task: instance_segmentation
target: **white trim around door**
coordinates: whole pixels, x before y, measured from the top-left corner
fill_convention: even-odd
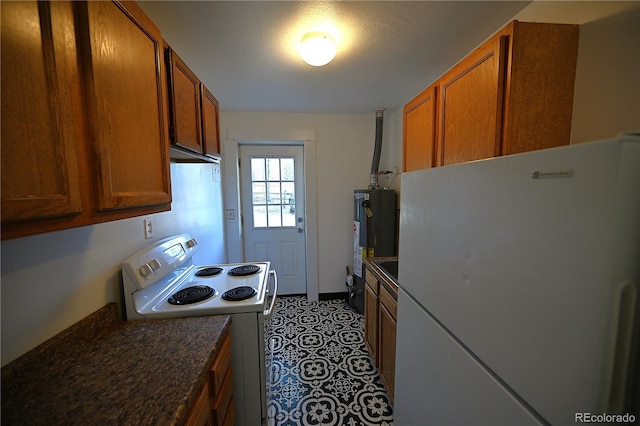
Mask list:
[[[307,300],[312,301],[319,301],[318,264],[317,207],[316,175],[316,139],[315,130],[302,129],[280,130],[267,129],[261,130],[239,130],[229,129],[227,138],[223,143],[223,164],[225,196],[225,214],[227,249],[227,259],[229,263],[243,262],[243,242],[241,220],[240,182],[238,165],[239,153],[239,145],[246,144],[257,145],[261,144],[270,145],[304,145],[305,195],[305,212],[306,234],[305,247],[307,266]]]

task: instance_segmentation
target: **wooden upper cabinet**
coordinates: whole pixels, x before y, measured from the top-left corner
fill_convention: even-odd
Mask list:
[[[75,37],[72,4],[68,2],[1,2],[1,98],[2,106],[1,137],[2,143],[1,162],[2,224],[14,221],[46,217],[55,217],[77,214],[82,210],[78,169],[76,139],[76,119],[71,108],[73,92],[78,90],[79,74],[76,60]]]
[[[170,46],[165,43],[165,58],[168,70],[168,83],[170,118],[170,129],[172,148],[172,155],[176,160],[187,161],[215,161],[214,158],[219,158],[220,149],[219,132],[219,103],[215,97],[189,68]]]
[[[442,78],[439,84],[440,90],[440,122],[438,146],[438,165],[446,165],[496,156],[500,154],[500,130],[501,122],[505,56],[504,52],[505,38],[501,36],[492,39],[468,56]]]
[[[90,134],[97,167],[98,187],[98,210],[107,210],[167,203],[171,200],[167,131],[162,53],[163,49],[162,38],[159,30],[134,2],[96,2],[90,1],[82,4],[84,19],[83,33],[84,37],[86,80]]]
[[[173,144],[192,150],[198,153],[204,152],[202,135],[200,89],[201,83],[197,77],[171,48],[167,48],[166,51],[169,75],[170,108],[171,112],[170,129]]]
[[[502,144],[502,155],[510,154],[565,145],[569,144],[570,139],[579,33],[579,25],[532,23],[514,21],[504,30],[508,36],[508,71],[505,86],[505,99]]]
[[[202,124],[202,129],[204,148],[204,152],[205,154],[214,156],[220,154],[219,139],[219,104],[217,100],[209,90],[202,84],[200,84],[201,94]]]
[[[168,128],[162,39],[159,31],[135,3],[111,1],[70,2],[66,1],[23,2],[0,2],[2,21],[2,141],[2,239],[13,238],[105,222],[169,210],[171,205]]]
[[[405,106],[403,113],[403,171],[410,171],[428,168],[432,167],[435,154],[436,128],[437,128],[436,115],[436,101],[437,87],[431,86],[424,91]]]
[[[527,23],[513,21],[498,32],[466,57],[405,106],[403,158],[405,171],[457,163],[569,144],[570,136],[575,74],[578,44],[578,25]],[[427,99],[431,90],[436,90],[432,96],[437,100],[435,113],[428,110],[429,106],[421,106],[422,99]],[[435,131],[428,124],[428,120],[418,117],[422,115],[432,117],[437,124]],[[433,138],[434,142],[431,147],[426,147]],[[419,111],[420,106],[428,111]]]

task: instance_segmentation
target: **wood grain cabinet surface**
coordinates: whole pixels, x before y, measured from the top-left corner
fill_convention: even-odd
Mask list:
[[[83,137],[77,134],[75,111],[67,107],[78,97],[80,88],[72,5],[68,2],[1,2],[1,98],[2,108],[1,141],[2,223],[31,219],[73,215],[82,212],[76,140]]]
[[[204,152],[202,137],[201,112],[200,89],[200,80],[171,48],[167,47],[165,53],[169,70],[169,83],[171,120],[170,130],[172,143],[187,149],[200,153]]]
[[[403,171],[409,171],[564,145],[569,144],[570,136],[574,85],[578,43],[578,25],[531,23],[513,21],[495,34],[407,104],[404,110],[403,149]],[[430,110],[432,101],[436,111]]]
[[[162,62],[162,38],[160,32],[135,3],[91,2],[85,3],[88,23],[85,48],[89,49],[85,55],[86,79],[90,129],[94,155],[97,160],[99,185],[98,208],[102,210],[167,203],[171,201],[168,147],[164,107],[165,95]]]
[[[504,65],[504,52],[501,47],[504,43],[504,37],[495,37],[467,57],[443,77],[438,85],[441,94],[439,106],[440,114],[437,165],[446,165],[492,157],[500,155],[500,135]]]
[[[365,344],[373,360],[374,364],[378,365],[378,315],[379,305],[378,300],[379,282],[367,268],[365,274],[366,278],[365,285],[364,303],[365,333]]]
[[[436,103],[437,87],[431,87],[428,88],[406,105],[403,111],[403,171],[410,171],[434,167],[434,162],[436,139],[436,132],[437,126],[436,115],[437,107]]]
[[[204,147],[204,153],[213,156],[220,154],[219,120],[219,102],[209,90],[201,83],[200,86],[201,92],[202,128]]]
[[[221,426],[229,424],[233,425],[235,417],[233,394],[233,376],[232,367],[231,338],[230,334],[227,334],[219,352],[212,365],[210,376],[210,395],[212,418],[214,426]]]
[[[367,266],[365,270],[365,306],[364,310],[365,330],[365,344],[384,383],[389,398],[393,402],[394,394],[395,368],[396,349],[397,297],[377,277]]]
[[[171,195],[165,85],[161,33],[134,2],[27,2],[2,2],[2,238],[12,238],[170,210]]]
[[[380,299],[378,321],[379,356],[378,367],[381,377],[385,385],[389,398],[393,403],[394,395],[395,369],[396,349],[397,311],[397,301],[385,287],[381,285],[379,299]]]
[[[219,128],[219,104],[217,100],[173,49],[165,43],[165,53],[166,63],[169,70],[168,83],[170,118],[170,127],[171,141],[173,145],[198,155],[207,155],[215,157],[220,153]]]
[[[184,424],[187,426],[216,426],[233,425],[235,418],[233,395],[233,382],[231,360],[231,335],[227,332],[216,356],[211,365],[209,375],[202,386],[194,403],[190,409]]]

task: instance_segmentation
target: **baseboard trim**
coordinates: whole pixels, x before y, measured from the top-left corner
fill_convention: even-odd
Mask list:
[[[323,293],[319,294],[319,300],[323,301],[340,299],[342,300],[346,300],[347,298],[347,292],[338,292],[334,293]]]

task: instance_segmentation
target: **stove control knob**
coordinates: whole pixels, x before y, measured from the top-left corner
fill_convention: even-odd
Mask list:
[[[153,271],[160,269],[161,265],[159,261],[157,259],[153,259],[148,265],[150,266]]]
[[[188,248],[192,248],[196,246],[197,244],[197,242],[195,238],[192,238],[186,242],[186,244]]]
[[[153,272],[153,270],[149,264],[144,264],[146,265],[141,266],[139,270],[140,274],[144,277],[146,277],[152,274]]]

